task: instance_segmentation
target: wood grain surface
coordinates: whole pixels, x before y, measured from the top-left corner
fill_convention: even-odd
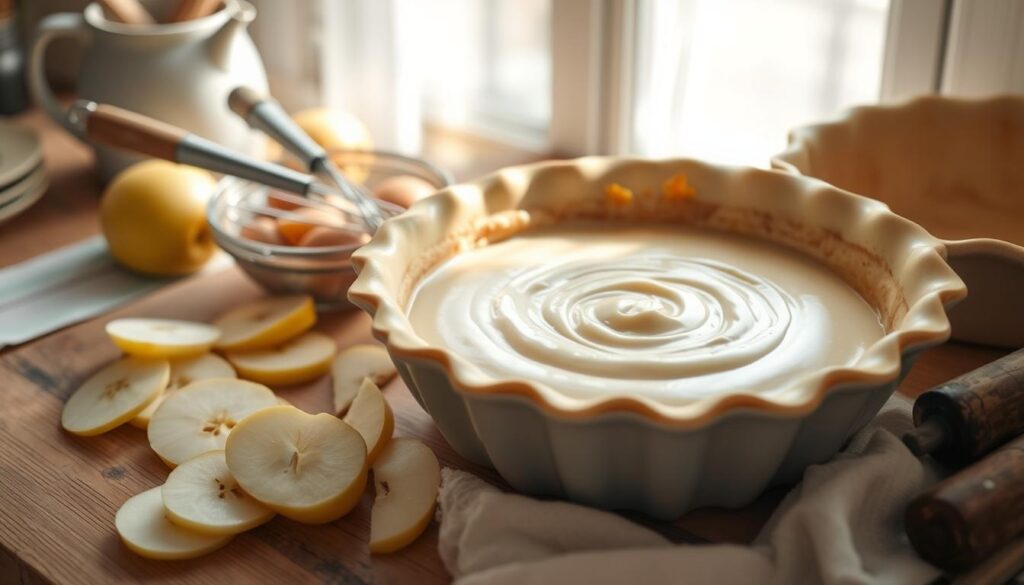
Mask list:
[[[79,438],[60,431],[59,418],[64,400],[86,377],[119,354],[102,329],[108,319],[130,315],[208,320],[226,308],[259,296],[261,292],[234,267],[224,272],[181,280],[142,300],[109,314],[0,353],[0,584],[47,582],[75,584],[152,580],[168,583],[245,583],[249,582],[326,583],[441,583],[450,580],[437,554],[437,525],[407,549],[392,555],[370,557],[367,547],[371,493],[344,519],[322,526],[305,526],[280,517],[236,539],[218,552],[192,561],[162,562],[139,558],[120,545],[112,524],[116,510],[130,496],[161,483],[169,471],[148,448],[144,431],[128,426],[97,437]],[[11,264],[96,232],[97,187],[86,150],[43,119],[37,112],[17,121],[41,130],[53,186],[37,207],[0,230],[0,266]],[[754,537],[785,491],[776,489],[742,510],[701,509],[669,525],[629,516],[677,541],[747,542]],[[434,449],[443,465],[469,470],[498,485],[504,485],[492,471],[470,465],[453,452],[401,382],[397,380],[384,389],[396,416],[396,435],[417,437]],[[924,353],[900,389],[910,396],[1001,356],[1004,352],[988,348],[950,344]],[[368,316],[360,313],[322,315],[316,328],[332,336],[341,347],[371,340]],[[311,411],[328,410],[332,404],[328,379],[276,391],[301,408]]]

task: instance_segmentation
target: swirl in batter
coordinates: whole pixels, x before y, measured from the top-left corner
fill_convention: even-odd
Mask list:
[[[445,262],[419,283],[408,311],[415,331],[429,342],[450,349],[497,378],[521,378],[541,381],[574,397],[642,394],[670,404],[724,392],[780,392],[794,378],[814,368],[852,363],[884,333],[876,313],[845,282],[817,261],[777,245],[728,234],[680,227],[617,227],[606,224],[571,224],[524,233],[488,247],[465,252]]]

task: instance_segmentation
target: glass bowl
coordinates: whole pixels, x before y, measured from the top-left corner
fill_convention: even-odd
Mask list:
[[[353,307],[347,299],[347,291],[355,276],[350,259],[352,253],[363,244],[321,247],[274,245],[242,237],[240,230],[258,215],[245,208],[266,207],[267,196],[274,190],[263,185],[232,177],[224,177],[207,208],[207,218],[216,243],[235,259],[239,266],[255,281],[268,291],[275,294],[305,293],[312,296],[320,310],[346,310]],[[381,181],[394,176],[409,175],[424,179],[439,190],[453,183],[450,175],[445,171],[423,160],[387,152],[335,150],[330,152],[331,159],[350,176],[359,178],[362,183],[371,189]],[[381,210],[386,219],[399,214],[405,209],[381,201]]]

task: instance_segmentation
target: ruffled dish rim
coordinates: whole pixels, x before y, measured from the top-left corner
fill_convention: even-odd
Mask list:
[[[396,358],[431,362],[440,368],[458,391],[478,397],[523,397],[549,415],[565,420],[582,421],[612,414],[636,415],[656,425],[677,429],[692,429],[709,425],[720,418],[741,411],[754,411],[777,417],[798,418],[813,413],[829,392],[840,386],[856,385],[875,386],[898,381],[907,353],[947,341],[951,331],[946,309],[966,296],[966,287],[946,262],[945,245],[916,224],[891,212],[885,204],[840,190],[816,179],[750,168],[713,166],[689,159],[660,160],[589,157],[566,161],[551,161],[507,168],[472,182],[452,186],[414,205],[409,211],[385,223],[369,243],[351,257],[358,276],[350,288],[348,299],[371,315],[374,334]],[[523,379],[495,379],[467,360],[442,347],[431,346],[415,333],[398,298],[400,291],[390,290],[382,283],[384,272],[400,264],[406,269],[415,253],[402,261],[398,235],[426,222],[439,223],[438,217],[463,211],[473,198],[483,202],[486,190],[497,184],[527,186],[539,172],[575,167],[601,186],[608,176],[631,166],[665,169],[681,165],[697,166],[753,180],[763,177],[786,177],[801,185],[802,204],[809,207],[817,197],[854,198],[864,222],[886,220],[903,230],[914,246],[905,261],[939,268],[926,292],[907,300],[907,311],[898,324],[867,349],[855,365],[826,367],[794,378],[791,384],[769,397],[748,391],[701,398],[684,404],[670,405],[643,397],[623,396],[580,398],[568,396],[542,383]]]

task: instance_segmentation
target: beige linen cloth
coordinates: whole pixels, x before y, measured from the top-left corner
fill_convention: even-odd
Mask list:
[[[736,583],[923,584],[940,575],[938,570],[916,557],[903,532],[901,519],[907,501],[939,478],[939,469],[915,459],[898,438],[911,427],[909,401],[896,395],[869,425],[854,436],[845,450],[829,462],[808,468],[801,482],[785,498],[751,546],[727,545],[674,545],[660,535],[614,514],[563,502],[541,501],[500,491],[470,474],[444,468],[438,515],[441,519],[439,550],[448,569],[459,584],[518,585],[568,583],[606,584],[711,583],[725,585]]]

